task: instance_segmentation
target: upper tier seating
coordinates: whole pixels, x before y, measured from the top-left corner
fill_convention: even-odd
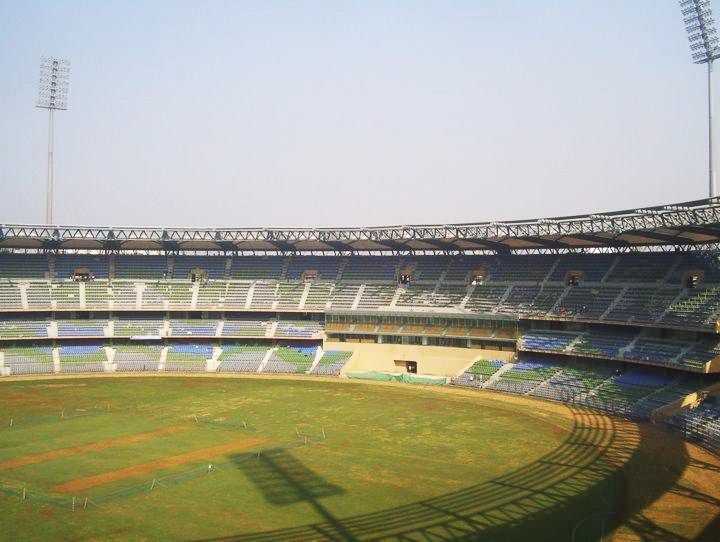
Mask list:
[[[222,310],[295,311],[419,309],[531,317],[646,324],[700,330],[714,330],[720,316],[720,267],[715,252],[477,256],[233,256],[188,256],[0,254],[0,277],[18,275],[9,282],[0,281],[0,310],[100,310]],[[59,279],[83,265],[91,268],[99,280],[82,284]],[[193,284],[186,278],[194,268],[205,270],[210,281]],[[683,283],[689,270],[702,274],[696,287]],[[579,286],[562,285],[570,272],[578,272]],[[397,285],[399,272],[409,274],[409,284]],[[42,280],[51,270],[56,280]],[[475,276],[475,284],[467,284]]]
[[[282,257],[274,256],[261,257],[251,256],[245,257],[237,257],[233,258],[232,265],[230,272],[230,277],[234,279],[251,280],[279,280],[283,273],[283,269],[286,264],[286,259]]]
[[[206,279],[221,279],[225,277],[227,258],[218,256],[175,256],[173,260],[173,278],[181,280],[190,280],[192,272],[197,269],[203,270]]]
[[[332,283],[325,283],[313,282],[310,286],[303,310],[325,310],[327,304],[330,299],[334,287]]]
[[[475,286],[472,294],[468,300],[465,306],[469,310],[480,313],[492,313],[495,308],[508,289],[506,285],[488,284],[484,284]]]
[[[662,281],[668,274],[668,271],[676,265],[681,257],[675,253],[655,253],[652,258],[648,258],[645,254],[633,254],[622,254],[618,263],[612,270],[604,281],[609,282],[627,283],[632,282],[654,283]]]
[[[137,256],[121,255],[116,257],[115,266],[115,278],[124,279],[162,279],[168,276],[168,262],[166,257],[162,256]]]
[[[29,279],[33,278],[42,279],[49,278],[49,266],[47,256],[40,254],[13,254],[0,252],[0,278],[18,278]]]
[[[448,257],[428,256],[421,256],[410,258],[404,258],[402,262],[401,269],[408,268],[412,269],[412,282],[427,283],[434,283],[438,281],[446,270],[450,261]]]
[[[720,282],[720,267],[717,260],[717,254],[712,252],[690,252],[685,254],[681,262],[667,281],[673,284],[681,284],[686,272],[691,271],[702,271],[704,274],[704,282],[716,284]]]
[[[582,282],[601,282],[611,268],[617,257],[615,254],[592,254],[586,255],[574,254],[570,254],[559,257],[557,265],[550,276],[548,280],[564,282],[570,272],[582,272],[584,275]]]
[[[87,269],[98,279],[108,279],[108,259],[106,256],[94,255],[56,255],[54,263],[54,277],[61,280],[66,279],[71,279],[75,271],[79,269]]]
[[[625,290],[605,316],[605,319],[619,321],[652,323],[657,321],[664,313],[680,292],[677,287],[630,287]]]
[[[362,282],[375,281],[394,282],[397,277],[397,273],[400,262],[397,258],[382,256],[365,256],[361,257],[348,257],[347,261],[341,277],[341,281],[353,281]]]
[[[395,294],[396,289],[395,286],[371,285],[367,285],[365,288],[357,308],[365,310],[370,309],[375,310],[382,306],[389,306]]]
[[[144,308],[163,308],[167,302],[169,308],[189,308],[192,296],[192,284],[188,282],[170,282],[154,283],[150,282],[145,284],[145,289],[143,293],[142,303]]]
[[[21,299],[20,288],[18,284],[9,282],[0,282],[0,310],[18,310],[22,309],[22,304]]]
[[[305,284],[291,283],[279,283],[277,291],[277,308],[281,310],[285,309],[290,310],[297,310],[299,306],[303,292],[305,288]]]
[[[569,288],[567,292],[556,307],[551,312],[557,316],[572,317],[594,320],[600,319],[620,293],[622,289],[618,287],[606,287],[602,288],[598,286],[591,287],[581,286]]]
[[[357,285],[336,284],[332,292],[331,299],[331,310],[344,310],[351,309],[361,286]]]
[[[493,272],[490,279],[496,282],[503,281],[507,282],[526,281],[538,283],[545,279],[557,260],[558,256],[554,255],[522,255],[513,257],[501,257],[493,262]]]
[[[679,299],[670,304],[665,314],[659,322],[686,327],[705,327],[713,329],[720,312],[720,288],[714,287],[684,290]]]
[[[541,292],[541,286],[531,286],[513,285],[504,299],[497,308],[497,312],[512,314],[521,314],[532,313],[533,309],[533,302]]]
[[[62,282],[60,283],[52,283],[50,286],[50,296],[57,308],[80,308],[80,286],[78,283],[70,282]]]
[[[315,272],[317,280],[334,282],[337,279],[341,263],[341,259],[332,257],[308,256],[310,257],[290,257],[287,273],[287,280],[301,280],[305,272]]]

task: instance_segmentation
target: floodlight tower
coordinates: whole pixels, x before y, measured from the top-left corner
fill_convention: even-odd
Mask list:
[[[67,110],[69,77],[69,61],[65,59],[42,56],[41,60],[38,99],[35,107],[48,109],[49,113],[47,182],[46,217],[46,224],[52,224],[53,218],[53,115],[55,110]]]
[[[716,180],[714,150],[714,114],[712,81],[713,61],[720,57],[720,46],[710,4],[710,0],[680,0],[681,11],[688,35],[693,63],[702,64],[707,64],[708,72],[708,114],[709,158],[709,197],[716,197]]]

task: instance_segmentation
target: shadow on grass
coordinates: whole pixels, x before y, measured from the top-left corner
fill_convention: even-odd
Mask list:
[[[463,541],[486,540],[566,540],[570,541],[601,540],[621,525],[630,530],[640,539],[674,542],[687,540],[656,524],[641,512],[665,492],[675,492],[690,500],[719,505],[717,498],[680,486],[679,480],[684,468],[690,464],[683,441],[673,438],[666,443],[665,453],[678,458],[681,464],[671,473],[655,474],[643,488],[643,469],[654,460],[647,443],[658,435],[648,435],[652,428],[608,416],[588,409],[572,407],[575,422],[569,437],[556,449],[530,464],[500,477],[453,492],[410,504],[372,513],[338,519],[318,502],[319,498],[337,494],[342,490],[326,483],[287,453],[270,454],[261,462],[238,461],[238,465],[263,492],[270,503],[280,505],[307,500],[325,520],[294,528],[257,533],[246,533],[218,539],[258,542],[284,540],[454,540]],[[716,517],[701,534],[701,540],[717,540],[720,519]]]
[[[274,449],[254,453],[236,454],[230,457],[231,462],[235,464],[263,494],[269,503],[278,506],[288,505],[304,502],[313,508],[327,523],[331,532],[340,534],[342,540],[354,540],[352,534],[346,531],[343,526],[322,504],[319,499],[345,493],[342,488],[329,482],[307,467],[286,449]],[[320,525],[316,528],[322,530],[324,526]]]

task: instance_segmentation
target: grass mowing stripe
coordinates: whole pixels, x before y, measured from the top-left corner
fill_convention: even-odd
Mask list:
[[[163,428],[153,431],[140,433],[123,437],[113,439],[109,439],[88,444],[69,447],[36,454],[23,456],[13,459],[0,462],[0,470],[6,470],[39,463],[50,460],[59,458],[68,457],[82,453],[94,451],[100,451],[111,447],[115,447],[150,440],[164,436],[189,430],[192,426],[184,425]]]
[[[230,442],[225,444],[204,448],[198,450],[136,465],[130,467],[74,480],[54,486],[51,490],[62,493],[86,490],[100,485],[167,468],[178,466],[196,460],[213,458],[223,454],[243,450],[264,442],[265,438],[249,438]]]

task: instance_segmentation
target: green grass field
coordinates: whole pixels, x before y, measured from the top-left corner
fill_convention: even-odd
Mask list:
[[[358,540],[377,539],[434,540],[573,540],[633,540],[716,540],[720,529],[720,459],[654,428],[567,406],[509,395],[407,385],[356,383],[304,378],[104,377],[0,381],[0,502],[0,538],[7,540],[52,539],[97,540],[120,539]]]

